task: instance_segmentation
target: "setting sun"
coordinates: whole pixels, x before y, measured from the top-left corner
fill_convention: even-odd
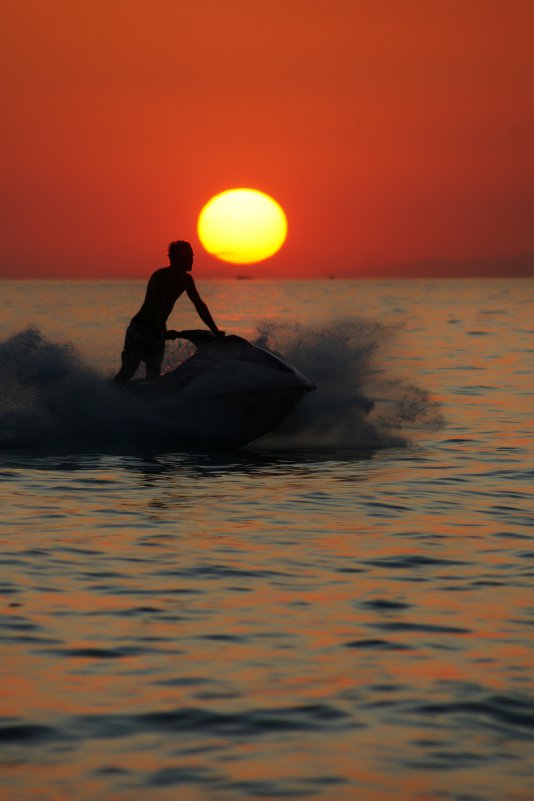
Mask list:
[[[280,205],[269,195],[254,189],[239,188],[225,191],[211,198],[202,209],[198,221],[198,234],[201,242],[207,252],[221,260],[238,264],[258,262],[268,258],[277,252],[284,243],[287,233],[287,222],[285,214]]]

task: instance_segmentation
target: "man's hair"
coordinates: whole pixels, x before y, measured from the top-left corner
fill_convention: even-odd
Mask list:
[[[175,262],[188,261],[191,259],[193,252],[191,244],[188,241],[182,240],[170,242],[168,249],[168,256],[170,261]]]

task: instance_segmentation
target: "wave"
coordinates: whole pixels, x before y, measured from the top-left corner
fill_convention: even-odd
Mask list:
[[[262,439],[262,444],[272,447],[331,449],[377,449],[408,445],[416,430],[438,430],[444,423],[439,403],[431,398],[430,393],[393,368],[390,349],[402,334],[400,326],[393,326],[369,319],[349,319],[314,327],[264,322],[254,343],[279,353],[297,367],[315,383],[318,389],[305,398],[277,429]]]
[[[120,392],[98,373],[86,364],[81,356],[72,345],[52,342],[34,328],[29,328],[0,342],[0,449],[33,449],[53,452],[64,451],[105,451],[108,446],[120,450],[143,439],[143,411],[136,399]]]
[[[408,425],[435,427],[441,423],[438,405],[420,388],[389,373],[381,354],[396,330],[374,321],[351,320],[312,329],[295,325],[265,324],[259,327],[255,342],[281,354],[315,382],[318,389],[304,400],[275,431],[258,441],[255,447],[290,450],[297,449],[381,448],[407,444],[403,429]],[[118,389],[105,377],[90,367],[72,345],[52,342],[35,328],[28,328],[0,342],[0,450],[32,449],[53,452],[130,452],[140,450],[180,450],[180,430],[173,419],[156,418],[141,400]]]

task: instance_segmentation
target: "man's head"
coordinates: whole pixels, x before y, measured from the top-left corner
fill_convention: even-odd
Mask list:
[[[168,253],[169,261],[171,266],[184,271],[191,271],[193,263],[193,250],[191,244],[183,239],[169,243]]]

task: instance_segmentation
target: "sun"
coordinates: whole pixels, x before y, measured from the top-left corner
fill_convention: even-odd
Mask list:
[[[287,233],[287,218],[281,206],[270,196],[258,190],[245,188],[238,188],[228,190],[214,196],[205,204],[198,218],[198,235],[203,246],[208,253],[224,261],[239,264],[246,264],[258,262],[268,258],[276,253],[284,243]]]

